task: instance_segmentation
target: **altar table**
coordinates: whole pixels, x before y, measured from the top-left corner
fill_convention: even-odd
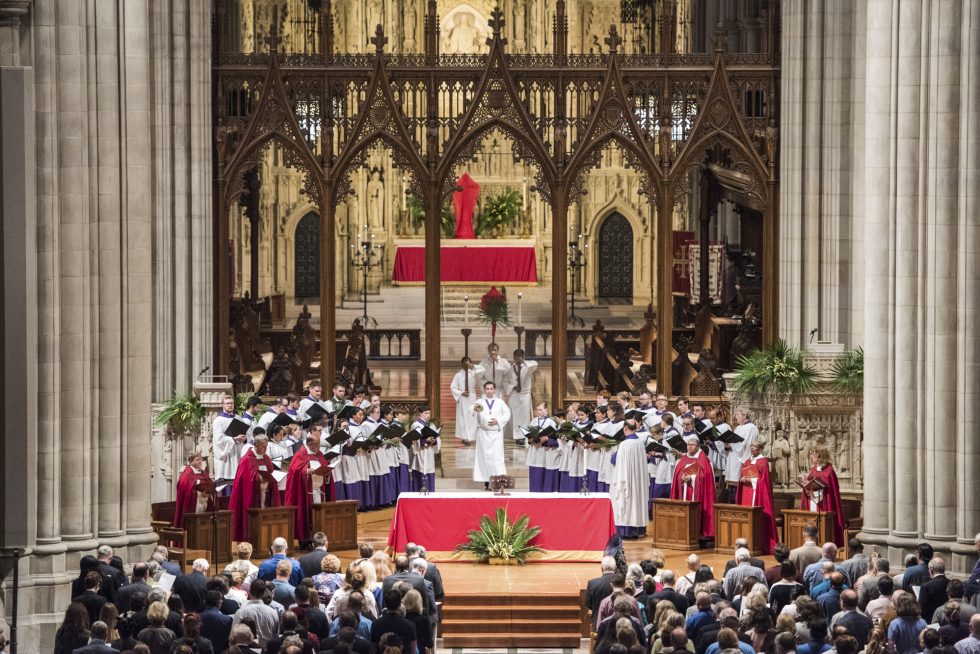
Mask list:
[[[427,559],[440,561],[472,560],[471,554],[454,552],[457,545],[466,542],[468,530],[479,528],[480,518],[485,515],[493,517],[498,507],[504,507],[512,523],[523,514],[528,514],[531,526],[541,527],[541,533],[531,542],[547,551],[544,555],[532,557],[533,561],[591,562],[600,560],[608,540],[615,531],[612,502],[607,492],[584,495],[577,493],[535,493],[519,492],[500,497],[485,491],[478,493],[402,493],[399,497],[387,543],[399,552],[403,551],[407,542],[422,544],[427,549]]]
[[[440,276],[442,282],[465,283],[537,283],[535,247],[512,247],[451,245],[440,247]],[[394,282],[405,284],[425,283],[425,247],[399,246],[396,251],[392,276]]]

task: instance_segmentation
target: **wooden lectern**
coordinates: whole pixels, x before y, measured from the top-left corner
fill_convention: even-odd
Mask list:
[[[715,503],[714,507],[715,551],[721,553],[730,554],[735,549],[735,541],[739,538],[744,538],[748,543],[748,548],[753,556],[757,555],[762,553],[762,507]]]
[[[286,506],[278,507],[254,508],[248,509],[248,534],[255,551],[264,554],[269,552],[274,539],[278,537],[284,537],[291,548],[293,544],[296,507]]]
[[[792,550],[804,544],[802,530],[804,526],[817,526],[818,532],[817,541],[818,547],[827,542],[833,541],[833,529],[835,517],[835,512],[815,512],[807,510],[793,509],[783,509],[781,513],[783,517],[783,542]]]
[[[315,503],[312,507],[312,527],[314,532],[322,532],[328,536],[330,549],[335,550],[354,549],[358,548],[357,531],[357,518],[358,500],[342,500],[333,502]]]
[[[186,533],[187,549],[207,551],[210,560],[215,543],[212,532],[212,512],[207,512],[185,514],[184,521]],[[219,510],[214,513],[217,536],[217,549],[215,553],[218,558],[211,564],[223,564],[231,561],[232,531],[232,512],[228,510]]]
[[[700,503],[683,500],[661,499],[655,499],[653,503],[654,541],[655,546],[662,549],[699,550],[700,526],[701,516]]]

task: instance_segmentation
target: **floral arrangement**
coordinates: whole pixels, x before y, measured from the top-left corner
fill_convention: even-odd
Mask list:
[[[496,329],[498,324],[507,326],[509,323],[508,303],[506,297],[494,286],[481,297],[479,308],[477,313],[482,323],[491,325],[491,341],[495,342]]]
[[[511,523],[504,508],[498,508],[494,517],[485,514],[480,520],[480,528],[468,531],[468,541],[457,546],[456,551],[473,553],[481,562],[495,562],[524,564],[528,556],[544,552],[541,548],[529,544],[541,531],[539,527],[530,527],[528,515],[521,515],[515,522]]]
[[[811,391],[817,385],[818,373],[815,368],[804,363],[802,352],[788,345],[781,339],[768,346],[741,357],[737,360],[735,374],[739,389],[747,392],[760,394],[769,392],[782,393],[805,393]]]
[[[864,366],[863,357],[863,350],[860,346],[844,352],[831,363],[829,374],[830,383],[836,390],[847,393],[858,393],[863,391],[863,370]]]

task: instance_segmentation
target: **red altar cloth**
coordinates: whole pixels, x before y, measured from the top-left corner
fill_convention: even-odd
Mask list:
[[[601,559],[604,548],[615,529],[612,504],[608,494],[598,493],[585,496],[575,493],[515,493],[505,496],[495,496],[488,493],[452,493],[438,494],[402,493],[399,498],[387,543],[398,552],[404,551],[405,543],[414,542],[427,547],[427,558],[435,560],[471,560],[471,555],[454,552],[456,545],[466,542],[468,530],[479,528],[480,517],[494,514],[498,507],[506,508],[509,519],[513,521],[523,514],[528,514],[530,525],[541,527],[541,533],[531,542],[547,551],[545,555],[531,559],[535,561],[597,561]]]
[[[484,282],[493,283],[516,282],[533,283],[537,281],[535,248],[531,247],[449,247],[443,246],[440,251],[441,271],[441,282]],[[392,281],[405,283],[421,283],[425,281],[425,247],[406,246],[397,248],[395,258]]]

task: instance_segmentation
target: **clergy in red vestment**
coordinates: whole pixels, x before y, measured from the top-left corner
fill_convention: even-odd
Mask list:
[[[695,436],[687,439],[687,453],[678,459],[673,476],[670,498],[696,502],[700,502],[701,526],[701,535],[709,538],[714,536],[714,500],[715,496],[714,475],[710,462],[705,454],[701,451],[699,440]]]
[[[760,439],[755,439],[750,446],[750,457],[742,464],[736,498],[736,503],[745,506],[757,506],[762,507],[761,517],[762,523],[762,541],[761,546],[764,554],[770,554],[777,540],[773,506],[772,489],[768,459],[761,454],[766,442]]]
[[[176,490],[176,506],[173,526],[180,528],[184,527],[184,518],[187,513],[200,513],[212,510],[213,502],[214,484],[204,467],[203,459],[200,453],[196,451],[187,457],[187,465],[179,477]]]
[[[241,458],[233,484],[233,489],[228,508],[233,512],[233,541],[248,541],[248,509],[276,506],[281,505],[277,482],[272,475],[274,465],[266,453],[269,438],[264,434],[257,434],[253,440],[253,446]]]
[[[800,509],[809,511],[834,512],[834,533],[833,540],[838,546],[843,547],[845,543],[844,522],[841,507],[839,483],[830,460],[830,452],[826,447],[816,446],[811,449],[810,454],[811,468],[808,474],[800,476],[798,483],[803,489],[801,494]]]
[[[480,189],[480,185],[471,178],[467,172],[458,179],[457,186],[463,190],[453,193],[452,203],[456,220],[456,226],[455,239],[474,239],[473,216]]]
[[[284,505],[297,507],[295,518],[295,537],[301,541],[310,539],[310,513],[313,503],[319,503],[329,499],[326,482],[330,472],[329,462],[320,450],[321,440],[321,427],[315,424],[307,436],[305,445],[299,448],[291,460],[286,481]]]

